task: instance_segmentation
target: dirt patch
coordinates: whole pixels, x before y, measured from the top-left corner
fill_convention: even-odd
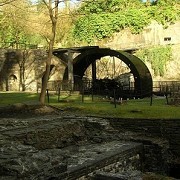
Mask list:
[[[52,107],[48,105],[32,104],[17,103],[18,104],[9,105],[4,107],[0,107],[0,117],[14,117],[16,116],[21,117],[25,117],[40,116],[50,114],[58,114],[62,111],[60,109]]]

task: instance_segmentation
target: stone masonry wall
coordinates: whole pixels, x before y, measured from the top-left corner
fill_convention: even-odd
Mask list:
[[[3,91],[25,91],[23,90],[30,91],[37,91],[41,86],[42,77],[45,70],[45,62],[47,57],[47,53],[45,50],[35,49],[24,50],[8,49],[0,49],[0,90]],[[48,80],[62,80],[64,70],[64,66],[58,58],[54,57],[53,58],[51,63],[53,66],[53,68],[50,75],[50,79]]]
[[[163,28],[163,25],[162,25],[155,21],[152,21],[150,25],[144,28],[144,29],[141,33],[137,34],[132,34],[130,30],[127,29],[122,31],[118,33],[115,33],[113,37],[107,40],[109,41],[105,42],[102,42],[103,46],[110,47],[113,49],[117,50],[122,49],[135,49],[152,46],[161,45],[173,44],[176,45],[180,44],[180,39],[179,35],[180,31],[180,21],[175,22],[177,23],[172,24],[171,23],[167,29]],[[166,38],[171,38],[168,40],[166,40]]]
[[[170,120],[164,119],[161,120],[157,119],[138,119],[140,120],[134,119],[110,119],[110,123],[114,129],[115,129],[121,132],[127,131],[136,133],[136,135],[138,136],[134,137],[134,139],[142,137],[153,138],[160,138],[168,141],[169,145],[169,148],[175,155],[180,156],[180,130],[179,132],[180,126],[180,120],[178,119],[174,119]]]
[[[118,131],[121,135],[125,139],[132,141],[139,142],[143,143],[144,147],[144,169],[147,171],[161,173],[165,172],[168,174],[170,171],[170,167],[179,167],[180,157],[180,119],[174,119],[169,120],[165,119],[160,120],[156,119],[138,119],[140,120],[134,119],[110,119],[110,123],[114,129]],[[180,174],[176,176],[180,178]]]

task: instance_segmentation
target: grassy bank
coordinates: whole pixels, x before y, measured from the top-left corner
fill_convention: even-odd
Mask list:
[[[82,96],[77,94],[72,95],[66,94],[62,95],[59,99],[60,100],[58,103],[58,96],[54,94],[50,94],[49,101],[49,104],[56,107],[68,112],[70,111],[72,112],[90,115],[94,115],[110,117],[134,118],[159,118],[164,119],[168,118],[172,119],[177,118],[175,119],[180,119],[180,106],[173,106],[167,105],[166,99],[161,97],[154,97],[152,102],[152,106],[150,106],[150,98],[136,99],[124,101],[121,105],[117,104],[117,105],[111,103],[106,99],[102,97],[98,96],[94,96],[92,101],[92,96],[84,96],[84,99],[82,99]],[[4,106],[17,103],[23,103],[38,102],[39,95],[35,93],[14,93],[10,93],[0,92],[0,107]],[[46,97],[47,102],[49,100]]]

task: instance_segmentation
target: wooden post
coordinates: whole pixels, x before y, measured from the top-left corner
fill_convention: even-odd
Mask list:
[[[49,104],[49,92],[47,88],[46,90],[48,102]]]
[[[114,106],[116,109],[116,90],[114,88],[113,92],[114,96]]]
[[[150,106],[152,106],[153,95],[151,91],[151,97]]]
[[[94,82],[92,85],[91,93],[92,99],[92,103],[94,100]]]
[[[84,84],[82,84],[82,102],[84,102]]]
[[[58,89],[58,102],[60,102],[60,86]]]
[[[167,104],[169,104],[168,97],[168,85],[166,85],[166,93],[165,91],[166,100]]]
[[[96,80],[97,76],[96,78],[96,61],[92,62],[92,89],[91,93],[92,97],[92,103],[94,100],[94,87]]]

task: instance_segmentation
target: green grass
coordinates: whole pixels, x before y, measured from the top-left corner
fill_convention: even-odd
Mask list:
[[[150,99],[145,99],[141,100],[130,100],[126,102],[128,103],[121,105],[117,105],[115,109],[114,103],[113,105],[108,102],[102,102],[95,100],[94,101],[94,102],[86,100],[85,99],[84,103],[76,101],[74,102],[64,103],[60,103],[58,106],[55,102],[53,105],[60,107],[65,109],[69,107],[72,107],[78,111],[81,112],[91,115],[96,115],[101,116],[112,117],[133,118],[180,118],[180,108],[172,106],[166,105],[166,103],[165,99],[163,100],[154,100],[152,106],[150,106]]]
[[[0,107],[13,104],[17,103],[21,103],[31,101],[38,101],[38,97],[39,95],[35,93],[19,92],[0,92]]]
[[[166,104],[166,98],[153,98],[153,103],[150,107],[150,98],[132,100],[128,100],[125,104],[120,105],[116,105],[112,104],[106,100],[101,97],[95,96],[93,102],[91,96],[84,96],[84,102],[82,102],[82,95],[71,95],[65,94],[60,97],[61,102],[58,102],[58,96],[50,93],[50,102],[49,104],[57,107],[66,111],[73,111],[77,113],[89,115],[109,117],[133,118],[138,118],[171,119],[180,119],[180,106],[171,106]],[[33,101],[38,101],[39,94],[27,93],[21,93],[0,93],[0,106],[4,106],[9,104],[20,103],[25,103]]]

